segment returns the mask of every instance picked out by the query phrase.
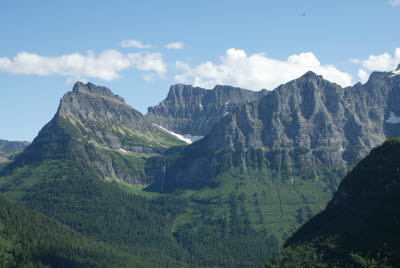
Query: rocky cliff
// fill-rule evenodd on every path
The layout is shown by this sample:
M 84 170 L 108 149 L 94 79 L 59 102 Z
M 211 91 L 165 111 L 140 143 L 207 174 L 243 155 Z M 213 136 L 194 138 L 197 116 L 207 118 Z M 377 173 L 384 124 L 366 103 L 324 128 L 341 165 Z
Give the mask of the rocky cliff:
M 23 141 L 15 141 L 1 140 L 0 138 L 0 150 L 6 151 L 9 152 L 19 152 L 24 150 L 30 143 L 31 142 Z
M 161 153 L 171 147 L 186 145 L 182 141 L 144 119 L 143 115 L 125 103 L 122 98 L 112 93 L 110 89 L 89 83 L 85 84 L 77 82 L 74 86 L 72 91 L 65 94 L 53 119 L 46 125 L 42 129 L 32 143 L 22 154 L 17 157 L 15 162 L 6 167 L 1 174 L 7 174 L 16 168 L 31 163 L 41 163 L 45 161 L 77 161 L 95 169 L 105 178 L 120 179 L 132 183 L 146 183 L 148 179 L 143 171 L 143 161 L 134 153 Z
M 60 105 L 55 118 L 59 117 L 68 121 L 81 130 L 81 134 L 87 138 L 92 143 L 115 149 L 121 148 L 128 151 L 143 151 L 147 152 L 160 150 L 169 147 L 173 144 L 185 144 L 171 135 L 150 123 L 146 121 L 142 114 L 125 103 L 123 98 L 113 94 L 108 88 L 94 85 L 90 83 L 86 84 L 77 81 L 72 91 L 66 94 L 61 100 Z
M 148 112 L 145 116 L 147 120 L 177 133 L 184 134 L 189 134 L 195 136 L 204 136 L 208 134 L 220 118 L 233 110 L 237 106 L 241 104 L 256 100 L 268 94 L 268 91 L 264 90 L 257 92 L 247 90 L 235 87 L 227 86 L 215 86 L 212 90 L 186 85 L 178 84 L 171 87 L 166 99 L 162 101 L 159 105 L 149 108 Z
M 307 151 L 303 159 L 308 163 L 320 163 L 330 170 L 337 169 L 347 170 L 354 165 L 374 147 L 380 144 L 388 138 L 400 136 L 400 76 L 393 72 L 376 72 L 372 74 L 368 82 L 363 85 L 359 83 L 351 87 L 343 88 L 326 80 L 311 71 L 301 77 L 279 87 L 262 98 L 247 104 L 240 105 L 231 112 L 219 120 L 209 134 L 203 139 L 188 147 L 185 152 L 192 157 L 185 160 L 185 164 L 176 167 L 172 169 L 169 177 L 175 185 L 180 179 L 186 182 L 204 180 L 211 180 L 212 176 L 205 174 L 202 170 L 209 170 L 213 165 L 212 160 L 203 156 L 201 152 L 211 152 L 230 148 L 234 149 L 259 148 L 268 151 L 278 149 L 292 151 L 297 148 L 301 148 Z

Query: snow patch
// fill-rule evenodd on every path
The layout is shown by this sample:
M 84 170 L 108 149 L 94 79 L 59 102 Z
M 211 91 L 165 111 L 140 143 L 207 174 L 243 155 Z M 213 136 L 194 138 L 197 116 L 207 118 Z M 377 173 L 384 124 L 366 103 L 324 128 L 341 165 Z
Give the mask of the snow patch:
M 190 144 L 203 138 L 205 136 L 193 136 L 189 134 L 183 134 L 185 135 L 178 134 L 164 128 L 164 127 L 154 124 L 156 126 L 160 128 L 165 131 L 174 136 L 180 140 L 181 140 L 187 143 L 188 144 Z
M 392 72 L 394 74 L 389 77 L 393 77 L 399 75 L 400 75 L 400 70 L 397 70 Z
M 193 136 L 190 134 L 184 134 L 183 136 L 184 138 L 189 140 L 191 141 L 190 143 L 196 142 L 197 141 L 205 137 L 203 136 Z
M 390 112 L 389 117 L 386 121 L 386 122 L 394 124 L 400 123 L 400 117 L 398 117 L 393 113 L 395 112 Z
M 118 149 L 118 150 L 124 153 L 127 153 L 127 151 L 121 148 Z

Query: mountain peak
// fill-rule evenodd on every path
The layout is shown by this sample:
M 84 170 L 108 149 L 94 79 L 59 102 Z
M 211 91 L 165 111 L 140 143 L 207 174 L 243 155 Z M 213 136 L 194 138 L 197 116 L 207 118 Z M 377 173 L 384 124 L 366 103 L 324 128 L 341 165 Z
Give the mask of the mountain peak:
M 72 92 L 88 93 L 91 94 L 100 95 L 104 97 L 115 98 L 122 102 L 124 102 L 123 98 L 117 95 L 113 94 L 113 92 L 108 88 L 100 86 L 96 86 L 95 84 L 89 82 L 85 84 L 79 81 L 77 81 L 74 86 Z
M 400 62 L 396 69 L 395 71 L 400 71 Z
M 312 79 L 322 79 L 324 78 L 320 75 L 317 75 L 317 74 L 311 71 L 306 72 L 303 76 L 302 76 L 299 78 Z
M 65 94 L 62 98 L 59 107 L 57 115 L 66 118 L 72 119 L 76 121 L 88 122 L 99 121 L 136 127 L 142 124 L 143 117 L 139 112 L 132 108 L 124 102 L 124 99 L 115 94 L 109 89 L 105 87 L 95 85 L 91 83 L 86 84 L 78 81 L 74 85 L 73 90 Z

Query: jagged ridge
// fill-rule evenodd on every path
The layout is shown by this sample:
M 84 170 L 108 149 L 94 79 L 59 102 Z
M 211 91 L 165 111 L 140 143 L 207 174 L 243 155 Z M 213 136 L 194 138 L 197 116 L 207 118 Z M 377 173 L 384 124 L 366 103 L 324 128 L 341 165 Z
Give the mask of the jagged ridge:
M 45 161 L 67 161 L 72 160 L 71 165 L 76 161 L 84 163 L 88 166 L 96 168 L 103 178 L 121 179 L 131 183 L 149 183 L 149 177 L 143 172 L 145 163 L 136 153 L 161 153 L 174 146 L 182 146 L 186 144 L 145 120 L 143 115 L 125 103 L 122 98 L 112 93 L 108 88 L 96 86 L 90 83 L 86 84 L 77 81 L 72 91 L 65 94 L 61 100 L 58 110 L 52 120 L 44 126 L 30 146 L 11 163 L 0 172 L 2 176 L 12 174 L 18 168 L 22 168 L 26 165 L 39 165 Z M 17 185 L 12 185 L 13 187 L 6 189 L 14 191 L 21 188 Z
M 191 160 L 187 160 L 186 164 L 171 170 L 171 176 L 175 183 L 179 184 L 179 178 L 186 181 L 209 180 L 213 177 L 201 175 L 200 170 L 208 170 L 212 162 L 204 160 L 201 169 L 196 163 L 196 155 L 201 156 L 201 152 L 207 151 L 211 152 L 221 150 L 225 148 L 247 148 L 282 149 L 305 148 L 310 152 L 306 161 L 310 163 L 320 162 L 330 169 L 343 169 L 347 170 L 353 166 L 373 148 L 388 138 L 400 136 L 400 125 L 388 121 L 391 113 L 395 116 L 400 114 L 399 106 L 400 100 L 400 77 L 383 72 L 374 72 L 366 84 L 357 84 L 352 87 L 342 88 L 338 85 L 330 82 L 311 72 L 303 76 L 277 88 L 261 99 L 240 106 L 226 116 L 219 120 L 208 136 L 185 149 L 191 156 Z M 190 174 L 183 177 L 176 174 Z
M 195 136 L 204 136 L 208 134 L 220 118 L 232 110 L 238 105 L 258 99 L 269 93 L 265 90 L 256 92 L 235 87 L 217 85 L 212 90 L 186 85 L 179 84 L 171 86 L 167 98 L 158 105 L 153 107 L 149 107 L 148 112 L 145 117 L 150 121 L 180 134 L 189 134 Z

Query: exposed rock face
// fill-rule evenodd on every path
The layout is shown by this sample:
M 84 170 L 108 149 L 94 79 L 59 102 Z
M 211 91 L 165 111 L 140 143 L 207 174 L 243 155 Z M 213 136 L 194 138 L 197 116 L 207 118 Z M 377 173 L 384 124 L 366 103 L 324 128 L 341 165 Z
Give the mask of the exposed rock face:
M 148 114 L 145 115 L 146 119 L 171 131 L 182 134 L 190 134 L 194 136 L 204 136 L 208 134 L 219 119 L 226 114 L 234 109 L 237 105 L 256 100 L 269 93 L 265 90 L 257 92 L 247 90 L 235 87 L 218 85 L 211 90 L 187 85 L 178 84 L 171 86 L 167 98 L 158 105 L 148 109 Z
M 87 123 L 90 121 L 105 122 L 124 125 L 134 127 L 144 127 L 143 117 L 140 113 L 125 103 L 123 98 L 113 94 L 110 89 L 92 84 L 91 83 L 85 84 L 77 82 L 74 86 L 72 91 L 67 93 L 61 100 L 58 112 L 57 111 L 58 116 Z
M 354 165 L 374 147 L 380 144 L 388 138 L 400 136 L 400 120 L 396 121 L 400 113 L 400 76 L 391 76 L 392 73 L 380 72 L 373 73 L 367 83 L 363 85 L 359 83 L 352 87 L 342 88 L 338 85 L 330 82 L 310 71 L 301 77 L 279 87 L 262 98 L 253 102 L 236 107 L 231 113 L 220 119 L 208 136 L 186 148 L 194 158 L 192 162 L 172 170 L 169 177 L 175 181 L 180 179 L 176 176 L 184 174 L 181 179 L 186 181 L 202 179 L 208 179 L 197 170 L 207 170 L 213 164 L 205 158 L 196 159 L 195 155 L 200 151 L 215 151 L 227 148 L 245 148 L 258 147 L 267 150 L 281 148 L 304 148 L 310 151 L 305 157 L 305 161 L 311 163 L 316 161 L 321 162 L 329 169 L 341 168 L 347 170 Z M 199 163 L 201 159 L 201 168 Z
M 78 125 L 86 131 L 85 135 L 90 136 L 90 141 L 112 148 L 124 148 L 127 150 L 134 150 L 133 146 L 124 143 L 121 137 L 127 132 L 136 130 L 159 131 L 154 126 L 144 121 L 143 115 L 125 103 L 123 98 L 113 94 L 108 88 L 97 86 L 91 83 L 85 84 L 77 82 L 74 87 L 72 92 L 68 92 L 61 100 L 59 108 L 56 117 L 60 117 L 68 120 L 75 125 Z
M 77 82 L 71 92 L 66 93 L 60 102 L 60 105 L 56 114 L 52 121 L 41 131 L 45 135 L 39 135 L 35 140 L 36 142 L 45 141 L 54 136 L 55 139 L 60 139 L 62 135 L 55 134 L 53 127 L 48 133 L 46 127 L 53 126 L 57 120 L 64 121 L 76 128 L 72 136 L 78 136 L 90 143 L 95 144 L 114 149 L 123 149 L 128 151 L 141 152 L 159 152 L 168 147 L 169 143 L 184 144 L 173 136 L 150 123 L 146 121 L 143 115 L 125 103 L 123 98 L 113 94 L 110 89 L 89 83 L 85 84 Z M 61 128 L 65 129 L 65 125 Z
M 31 142 L 23 141 L 13 141 L 1 140 L 0 138 L 0 163 L 5 162 L 7 162 L 14 159 L 18 153 L 24 150 L 30 143 Z
M 15 141 L 1 140 L 0 138 L 0 150 L 3 150 L 9 152 L 16 152 L 23 151 L 30 143 L 31 142 L 23 141 Z
M 353 87 L 343 88 L 326 80 L 310 71 L 300 78 L 281 86 L 262 99 L 240 107 L 220 121 L 203 143 L 213 150 L 230 146 L 239 147 L 257 147 L 280 148 L 301 147 L 311 149 L 326 147 L 337 152 L 341 152 L 343 159 L 349 161 L 355 156 L 365 156 L 371 148 L 380 144 L 388 138 L 400 135 L 400 125 L 388 123 L 389 115 L 392 111 L 395 115 L 400 115 L 398 104 L 400 104 L 400 78 L 391 77 L 386 73 L 374 73 L 365 85 L 357 84 Z
M 46 159 L 57 160 L 61 159 L 78 161 L 96 169 L 104 177 L 123 180 L 133 183 L 138 182 L 143 183 L 147 178 L 142 174 L 130 174 L 127 162 L 120 159 L 119 155 L 123 152 L 128 153 L 134 152 L 159 153 L 175 145 L 184 145 L 185 143 L 150 123 L 145 120 L 143 115 L 125 103 L 122 98 L 114 94 L 107 88 L 88 83 L 77 82 L 72 91 L 65 94 L 61 101 L 57 112 L 52 120 L 46 125 L 42 129 L 31 145 L 19 156 L 13 164 L 6 168 L 3 172 L 8 172 L 16 166 L 30 162 L 41 161 Z

